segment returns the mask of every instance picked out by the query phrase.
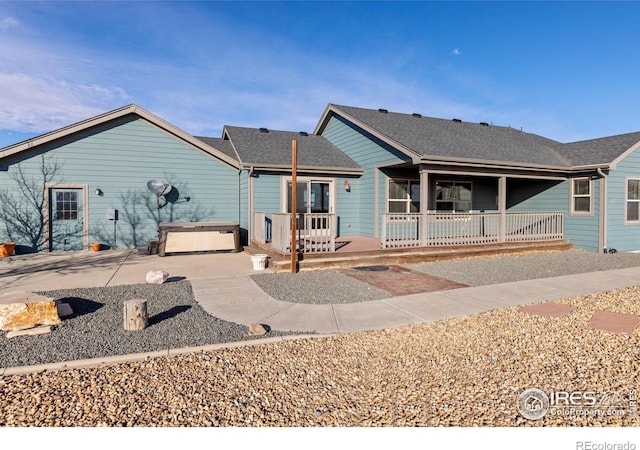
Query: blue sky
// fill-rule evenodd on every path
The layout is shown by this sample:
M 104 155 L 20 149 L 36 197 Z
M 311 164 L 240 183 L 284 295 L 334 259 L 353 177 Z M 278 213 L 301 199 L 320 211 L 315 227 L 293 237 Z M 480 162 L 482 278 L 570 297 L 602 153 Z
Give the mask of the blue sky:
M 79 2 L 0 2 L 0 148 L 134 102 L 191 134 L 219 137 L 224 124 L 311 132 L 328 103 L 375 108 L 509 126 L 567 142 L 640 130 L 640 2 L 427 2 L 291 2 L 145 1 Z

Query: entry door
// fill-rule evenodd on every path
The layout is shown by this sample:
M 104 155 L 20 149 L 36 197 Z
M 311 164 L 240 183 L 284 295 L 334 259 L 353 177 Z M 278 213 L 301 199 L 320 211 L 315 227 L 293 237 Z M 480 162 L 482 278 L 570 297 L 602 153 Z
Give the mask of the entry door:
M 334 185 L 334 181 L 313 180 L 297 181 L 297 191 L 296 212 L 301 215 L 297 223 L 298 229 L 305 230 L 305 224 L 301 214 L 309 213 L 324 214 L 333 213 Z M 327 218 L 321 217 L 311 219 L 311 230 L 306 230 L 310 232 L 314 230 L 328 230 L 330 224 Z M 292 187 L 292 181 L 287 181 L 287 212 L 292 213 L 291 203 Z
M 50 190 L 50 239 L 52 251 L 69 250 L 83 250 L 83 245 L 84 226 L 83 219 L 84 198 L 83 189 L 73 188 L 54 188 Z

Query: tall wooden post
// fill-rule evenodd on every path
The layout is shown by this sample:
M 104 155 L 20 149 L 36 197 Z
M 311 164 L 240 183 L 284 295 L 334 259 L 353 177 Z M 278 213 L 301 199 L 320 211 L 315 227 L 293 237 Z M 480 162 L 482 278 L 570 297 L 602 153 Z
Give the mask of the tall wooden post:
M 293 274 L 297 272 L 297 229 L 296 231 L 297 223 L 297 140 L 292 140 L 292 182 L 291 205 L 291 273 Z

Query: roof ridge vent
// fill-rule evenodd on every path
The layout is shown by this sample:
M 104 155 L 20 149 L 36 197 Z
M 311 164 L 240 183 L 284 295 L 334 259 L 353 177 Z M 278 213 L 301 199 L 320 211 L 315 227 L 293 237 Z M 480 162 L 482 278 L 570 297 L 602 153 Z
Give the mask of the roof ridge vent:
M 414 117 L 421 118 L 422 116 L 421 114 L 417 113 L 412 113 L 413 118 Z
M 488 127 L 489 125 L 489 123 L 485 122 L 480 122 L 479 124 L 482 126 Z
M 381 108 L 377 110 L 379 111 L 377 112 L 384 113 L 385 113 L 385 114 L 389 112 L 387 111 L 389 110 Z
M 259 128 L 259 131 L 262 133 L 267 133 L 270 131 L 266 128 Z
M 309 136 L 308 132 L 302 131 L 300 131 L 299 134 L 301 136 Z
M 453 119 L 452 120 L 452 121 L 457 123 L 461 123 L 463 121 L 460 119 L 455 118 Z

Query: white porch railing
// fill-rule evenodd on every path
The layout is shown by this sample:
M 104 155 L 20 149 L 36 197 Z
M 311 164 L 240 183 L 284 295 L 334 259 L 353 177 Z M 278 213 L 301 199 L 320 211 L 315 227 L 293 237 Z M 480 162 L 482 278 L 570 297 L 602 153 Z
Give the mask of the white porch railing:
M 399 248 L 418 247 L 422 245 L 420 228 L 421 230 L 422 215 L 419 213 L 385 213 L 383 216 L 381 232 L 381 244 L 382 248 Z
M 425 244 L 438 246 L 447 245 L 478 245 L 497 242 L 500 241 L 499 223 L 500 213 L 427 213 Z
M 448 213 L 428 212 L 426 217 L 419 213 L 402 214 L 398 213 L 382 214 L 381 245 L 382 249 L 456 245 L 479 245 L 500 242 L 542 241 L 563 239 L 564 214 L 560 212 L 510 212 L 503 215 L 497 212 L 483 213 Z M 337 218 L 335 214 L 324 214 L 310 213 L 297 216 L 297 244 L 299 252 L 307 253 L 334 252 L 337 232 Z M 270 240 L 273 249 L 286 254 L 290 253 L 291 243 L 291 213 L 273 213 L 270 220 L 264 213 L 255 212 L 254 217 L 254 240 L 263 243 Z
M 297 251 L 304 253 L 310 253 L 331 252 L 335 252 L 335 240 L 337 233 L 337 220 L 335 214 L 313 213 L 297 214 L 296 230 L 297 232 Z M 271 221 L 271 244 L 274 249 L 283 253 L 290 253 L 291 249 L 291 213 L 273 213 Z M 258 215 L 255 220 L 259 220 Z
M 555 240 L 564 238 L 563 230 L 564 220 L 564 215 L 558 212 L 554 213 L 522 212 L 524 213 L 508 213 L 506 217 L 506 232 L 505 241 L 512 242 L 536 240 Z
M 499 242 L 514 242 L 554 240 L 563 238 L 563 214 L 559 212 L 515 212 L 502 215 L 498 212 L 484 213 L 446 213 L 428 212 L 426 216 L 426 222 L 420 213 L 401 214 L 395 213 L 382 214 L 381 243 L 382 248 L 404 248 L 424 246 L 477 245 Z M 504 216 L 504 225 L 501 221 Z

